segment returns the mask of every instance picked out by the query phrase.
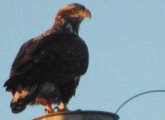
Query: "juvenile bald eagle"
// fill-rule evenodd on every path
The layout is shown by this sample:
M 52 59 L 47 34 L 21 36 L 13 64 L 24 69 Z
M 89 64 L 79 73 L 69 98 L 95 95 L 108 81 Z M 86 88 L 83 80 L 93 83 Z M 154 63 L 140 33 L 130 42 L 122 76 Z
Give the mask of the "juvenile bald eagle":
M 70 4 L 60 10 L 57 14 L 54 25 L 47 31 L 39 36 L 32 39 L 23 44 L 14 61 L 12 66 L 10 75 L 9 79 L 5 82 L 4 87 L 6 87 L 6 90 L 11 92 L 13 97 L 10 106 L 13 113 L 17 113 L 24 110 L 28 104 L 41 104 L 45 106 L 48 113 L 53 112 L 52 104 L 58 104 L 58 110 L 63 111 L 68 110 L 66 106 L 72 96 L 75 95 L 76 88 L 78 85 L 81 76 L 86 72 L 88 65 L 88 49 L 84 41 L 79 37 L 78 33 L 80 24 L 84 18 L 91 18 L 91 12 L 82 5 L 75 3 L 74 4 Z

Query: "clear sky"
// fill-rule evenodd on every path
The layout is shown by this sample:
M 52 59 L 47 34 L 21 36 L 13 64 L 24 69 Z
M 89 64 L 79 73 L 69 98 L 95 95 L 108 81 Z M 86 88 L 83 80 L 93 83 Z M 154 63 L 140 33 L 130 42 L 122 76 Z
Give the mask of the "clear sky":
M 4 82 L 7 80 L 12 63 L 20 47 L 23 43 L 31 38 L 36 36 L 47 30 L 53 23 L 56 12 L 62 7 L 70 3 L 76 2 L 85 5 L 92 13 L 92 20 L 84 20 L 81 26 L 80 35 L 86 42 L 89 48 L 90 56 L 90 62 L 88 71 L 82 78 L 78 87 L 76 96 L 72 98 L 68 106 L 72 110 L 80 109 L 85 110 L 97 110 L 115 112 L 117 109 L 125 100 L 134 95 L 144 91 L 156 89 L 165 89 L 165 0 L 81 0 L 23 0 L 1 0 L 0 3 L 0 80 L 0 120 L 28 120 L 44 114 L 44 107 L 40 106 L 30 106 L 23 112 L 19 114 L 12 114 L 9 106 L 11 98 L 11 94 L 6 92 L 3 86 Z M 161 120 L 165 119 L 165 93 L 155 93 L 139 97 L 130 102 L 119 111 L 120 120 L 136 120 L 140 119 L 145 120 Z

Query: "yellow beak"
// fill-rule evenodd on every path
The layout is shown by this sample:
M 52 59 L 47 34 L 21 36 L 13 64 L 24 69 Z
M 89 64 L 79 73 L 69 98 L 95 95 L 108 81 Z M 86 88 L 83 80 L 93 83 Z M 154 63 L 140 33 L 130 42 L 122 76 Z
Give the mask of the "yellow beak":
M 84 17 L 89 18 L 91 19 L 91 12 L 87 9 L 83 11 L 80 16 L 86 18 Z

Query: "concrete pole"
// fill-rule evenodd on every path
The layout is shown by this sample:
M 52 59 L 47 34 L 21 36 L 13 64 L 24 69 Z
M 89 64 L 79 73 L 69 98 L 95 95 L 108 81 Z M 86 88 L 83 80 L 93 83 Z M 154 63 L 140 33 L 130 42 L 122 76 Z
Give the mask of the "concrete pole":
M 60 113 L 53 113 L 49 114 L 39 117 L 38 117 L 32 120 L 119 120 L 119 116 L 113 113 L 100 111 L 83 111 L 79 110 L 77 111 L 68 112 Z

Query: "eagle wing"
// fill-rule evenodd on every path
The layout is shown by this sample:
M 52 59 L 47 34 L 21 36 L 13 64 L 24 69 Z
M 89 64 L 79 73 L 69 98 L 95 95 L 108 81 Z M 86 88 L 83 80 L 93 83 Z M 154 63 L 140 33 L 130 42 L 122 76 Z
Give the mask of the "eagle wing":
M 32 56 L 31 55 L 34 50 L 36 46 L 36 41 L 35 43 L 34 38 L 30 40 L 23 44 L 20 49 L 12 65 L 10 76 L 11 77 L 19 75 L 21 75 L 21 74 L 26 72 L 28 64 L 32 63 L 30 61 L 32 60 Z
M 11 83 L 12 84 L 17 83 L 18 78 L 18 77 L 22 76 L 24 79 L 28 79 L 35 78 L 35 76 L 41 76 L 41 78 L 44 78 L 50 76 L 51 74 L 54 75 L 81 75 L 85 73 L 87 69 L 88 65 L 88 50 L 86 45 L 84 41 L 79 37 L 75 35 L 69 33 L 65 33 L 59 34 L 61 33 L 57 33 L 49 36 L 34 40 L 35 39 L 32 39 L 25 43 L 20 49 L 13 63 L 9 80 L 5 83 L 5 86 L 7 86 Z M 36 81 L 41 80 L 40 78 L 36 78 Z M 13 80 L 11 79 L 17 79 L 17 80 Z

